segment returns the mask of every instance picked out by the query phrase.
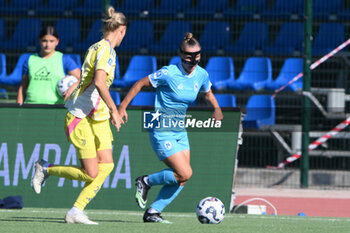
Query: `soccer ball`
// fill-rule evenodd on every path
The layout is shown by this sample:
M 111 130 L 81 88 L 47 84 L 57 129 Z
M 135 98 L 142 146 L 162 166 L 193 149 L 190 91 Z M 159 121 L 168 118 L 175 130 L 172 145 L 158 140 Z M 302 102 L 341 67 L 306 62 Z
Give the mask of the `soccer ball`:
M 79 80 L 74 76 L 70 75 L 66 75 L 64 78 L 60 79 L 57 85 L 57 92 L 62 98 L 63 96 L 63 95 L 69 88 L 71 86 Z
M 225 212 L 225 208 L 223 203 L 218 198 L 214 197 L 207 197 L 203 199 L 198 203 L 196 210 L 197 217 L 200 222 L 204 224 L 217 224 L 221 222 L 224 218 Z

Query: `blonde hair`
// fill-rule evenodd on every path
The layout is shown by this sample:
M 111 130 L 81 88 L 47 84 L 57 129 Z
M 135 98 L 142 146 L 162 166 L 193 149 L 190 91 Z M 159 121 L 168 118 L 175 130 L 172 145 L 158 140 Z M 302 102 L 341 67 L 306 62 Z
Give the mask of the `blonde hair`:
M 107 9 L 106 15 L 104 19 L 102 20 L 103 24 L 103 32 L 104 36 L 107 32 L 115 31 L 119 26 L 126 26 L 127 24 L 127 20 L 124 14 L 120 12 L 116 12 L 114 8 L 111 6 L 110 5 Z
M 191 32 L 187 32 L 185 35 L 185 36 L 180 46 L 180 50 L 185 51 L 185 49 L 187 46 L 191 46 L 192 47 L 196 45 L 199 45 L 197 46 L 201 47 L 198 41 L 193 35 Z

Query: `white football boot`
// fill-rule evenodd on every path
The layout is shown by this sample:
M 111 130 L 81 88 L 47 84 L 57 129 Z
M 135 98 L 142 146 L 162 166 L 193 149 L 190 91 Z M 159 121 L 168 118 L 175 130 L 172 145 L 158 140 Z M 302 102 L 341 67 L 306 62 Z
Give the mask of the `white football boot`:
M 73 214 L 71 214 L 68 212 L 65 217 L 65 222 L 71 224 L 73 223 L 78 224 L 98 225 L 98 223 L 93 221 L 89 220 L 87 216 L 84 212 Z
M 34 175 L 32 179 L 32 185 L 35 192 L 35 193 L 40 194 L 42 186 L 43 185 L 45 181 L 49 176 L 47 172 L 47 168 L 49 164 L 48 162 L 42 159 L 39 159 L 35 164 L 35 171 Z

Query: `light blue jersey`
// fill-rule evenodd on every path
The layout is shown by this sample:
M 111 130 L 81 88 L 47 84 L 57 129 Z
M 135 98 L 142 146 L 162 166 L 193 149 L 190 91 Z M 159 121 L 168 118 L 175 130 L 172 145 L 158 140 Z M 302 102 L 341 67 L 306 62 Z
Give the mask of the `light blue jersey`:
M 173 116 L 171 120 L 177 122 L 185 118 L 187 109 L 190 104 L 196 100 L 199 91 L 206 92 L 210 91 L 211 85 L 208 74 L 206 70 L 197 65 L 194 71 L 190 75 L 185 71 L 180 62 L 179 64 L 166 66 L 148 76 L 151 84 L 156 89 L 155 109 L 159 111 L 162 115 L 159 117 Z M 187 134 L 185 130 L 179 130 L 181 131 L 176 130 L 155 130 L 150 132 L 150 138 L 152 146 L 161 161 L 164 159 L 175 153 L 185 149 L 189 149 Z
M 187 74 L 181 64 L 165 66 L 159 70 L 152 74 L 148 76 L 151 83 L 154 88 L 157 88 L 157 91 L 155 103 L 155 108 L 170 109 L 181 109 L 185 111 L 192 102 L 196 100 L 199 91 L 208 92 L 210 89 L 211 85 L 208 74 L 206 70 L 197 65 L 195 69 L 191 74 Z

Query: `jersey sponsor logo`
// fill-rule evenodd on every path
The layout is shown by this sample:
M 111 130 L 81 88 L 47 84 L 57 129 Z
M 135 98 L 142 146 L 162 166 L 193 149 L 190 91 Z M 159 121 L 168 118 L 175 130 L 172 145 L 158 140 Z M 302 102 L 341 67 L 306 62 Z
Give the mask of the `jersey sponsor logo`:
M 38 71 L 36 71 L 33 78 L 34 80 L 43 81 L 51 81 L 50 73 L 47 68 L 47 67 L 43 66 L 45 67 L 41 67 Z
M 194 85 L 194 91 L 197 91 L 198 89 L 198 85 L 197 81 Z
M 109 58 L 108 63 L 107 61 L 108 65 L 110 65 L 111 66 L 113 61 L 112 58 Z
M 164 147 L 168 150 L 170 150 L 172 147 L 172 143 L 169 141 L 165 141 L 164 143 Z
M 43 77 L 47 77 L 50 73 L 47 68 L 48 67 L 43 66 L 45 67 L 41 67 L 35 74 L 37 76 Z

